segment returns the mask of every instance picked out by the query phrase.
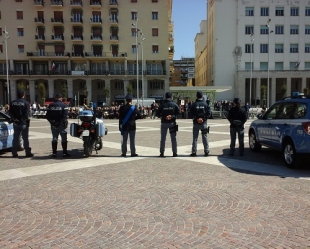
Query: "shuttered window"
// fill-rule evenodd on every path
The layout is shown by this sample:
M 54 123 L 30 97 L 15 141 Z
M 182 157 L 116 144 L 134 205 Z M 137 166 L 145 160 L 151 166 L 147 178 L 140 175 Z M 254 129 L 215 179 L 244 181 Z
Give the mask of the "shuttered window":
M 159 49 L 158 51 L 158 45 L 152 45 L 152 52 L 154 53 L 158 53 Z
M 152 28 L 152 36 L 158 36 L 158 28 Z
M 16 11 L 17 19 L 22 20 L 23 18 L 23 11 Z
M 54 18 L 55 20 L 59 20 L 63 19 L 63 12 L 61 11 L 54 11 Z
M 44 18 L 44 12 L 42 11 L 37 11 L 37 16 L 39 20 L 43 20 Z
M 64 45 L 55 45 L 55 54 L 62 55 L 64 54 Z
M 63 27 L 54 27 L 54 31 L 55 37 L 58 37 L 63 36 Z
M 19 53 L 23 53 L 24 51 L 24 45 L 18 45 L 18 51 Z

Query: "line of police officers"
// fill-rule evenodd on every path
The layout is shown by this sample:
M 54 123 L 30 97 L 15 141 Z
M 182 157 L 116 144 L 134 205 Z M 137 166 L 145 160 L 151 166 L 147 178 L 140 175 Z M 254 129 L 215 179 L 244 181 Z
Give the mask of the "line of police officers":
M 29 139 L 28 139 L 30 120 L 29 121 L 30 111 L 30 107 L 28 102 L 24 99 L 25 95 L 25 91 L 17 90 L 18 98 L 10 103 L 10 115 L 14 126 L 14 131 L 12 153 L 13 157 L 18 157 L 17 151 L 19 144 L 19 137 L 22 136 L 26 153 L 26 157 L 32 157 L 31 149 L 29 146 Z M 52 140 L 52 157 L 56 157 L 57 153 L 58 137 L 61 136 L 61 143 L 63 151 L 63 157 L 71 157 L 67 150 L 67 146 L 68 106 L 62 102 L 62 96 L 58 93 L 55 97 L 55 101 L 48 106 L 46 117 L 51 124 Z M 178 126 L 176 122 L 176 118 L 181 112 L 179 107 L 172 99 L 172 94 L 168 91 L 165 95 L 165 99 L 158 109 L 156 115 L 161 120 L 160 135 L 161 133 L 160 146 L 160 157 L 164 157 L 166 137 L 169 129 L 172 146 L 173 157 L 177 157 L 177 145 L 176 134 L 178 130 Z M 193 131 L 192 129 L 193 138 L 192 147 L 190 156 L 194 157 L 197 156 L 197 142 L 199 133 L 201 130 L 202 139 L 204 150 L 204 156 L 208 156 L 210 152 L 208 138 L 209 128 L 207 125 L 207 121 L 211 114 L 211 110 L 207 103 L 203 99 L 203 93 L 198 91 L 196 95 L 197 99 L 192 105 L 190 109 L 190 114 L 193 118 Z M 128 135 L 130 139 L 130 148 L 132 157 L 138 156 L 135 146 L 136 124 L 136 119 L 143 117 L 136 107 L 132 106 L 132 95 L 128 94 L 126 97 L 126 104 L 120 108 L 119 129 L 122 135 L 121 149 L 122 153 L 121 156 L 126 156 L 127 150 Z M 243 157 L 244 149 L 244 124 L 247 119 L 246 111 L 240 107 L 241 100 L 235 97 L 234 101 L 235 105 L 229 112 L 227 117 L 230 123 L 230 135 L 231 139 L 229 156 L 233 156 L 235 149 L 236 134 L 238 135 L 239 145 L 239 154 Z

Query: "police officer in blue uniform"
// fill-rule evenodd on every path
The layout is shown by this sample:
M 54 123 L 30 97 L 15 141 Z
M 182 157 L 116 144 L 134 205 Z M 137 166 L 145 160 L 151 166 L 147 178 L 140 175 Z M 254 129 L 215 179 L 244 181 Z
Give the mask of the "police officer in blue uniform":
M 176 117 L 181 114 L 180 108 L 179 107 L 172 99 L 172 95 L 169 91 L 165 95 L 165 99 L 164 101 L 159 107 L 156 114 L 158 118 L 161 118 L 161 128 L 160 153 L 160 157 L 164 157 L 165 145 L 166 138 L 168 129 L 169 129 L 171 140 L 172 145 L 173 157 L 177 157 L 177 147 L 176 132 L 178 131 L 178 127 L 176 123 Z
M 207 134 L 208 133 L 207 120 L 210 117 L 211 113 L 210 108 L 207 103 L 203 100 L 203 93 L 199 90 L 196 94 L 197 99 L 196 100 L 192 105 L 190 109 L 190 114 L 193 118 L 193 137 L 192 148 L 192 152 L 189 156 L 196 156 L 197 150 L 197 141 L 199 133 L 200 130 L 202 135 L 202 140 L 204 148 L 204 155 L 207 156 L 209 155 L 209 146 Z
M 51 126 L 52 138 L 52 157 L 56 157 L 57 155 L 57 150 L 58 140 L 59 134 L 61 137 L 61 141 L 63 152 L 63 157 L 68 157 L 72 156 L 67 152 L 67 132 L 68 120 L 67 122 L 68 114 L 68 107 L 66 104 L 62 103 L 62 98 L 61 94 L 56 94 L 54 103 L 51 103 L 47 108 L 46 119 L 50 122 Z
M 230 134 L 231 140 L 230 147 L 230 151 L 229 156 L 234 156 L 236 138 L 236 134 L 238 135 L 239 147 L 239 155 L 243 157 L 244 151 L 244 125 L 247 119 L 247 114 L 245 110 L 246 109 L 241 108 L 241 100 L 238 98 L 234 98 L 234 107 L 230 109 L 228 115 L 228 119 L 230 123 Z
M 29 146 L 29 132 L 30 118 L 29 120 L 30 114 L 30 104 L 24 99 L 25 95 L 25 91 L 23 90 L 18 90 L 17 93 L 18 98 L 10 103 L 9 114 L 13 123 L 14 135 L 13 134 L 12 156 L 14 157 L 18 157 L 18 156 L 17 152 L 20 140 L 19 139 L 21 134 L 22 137 L 26 155 L 26 157 L 33 157 L 34 154 L 31 153 L 31 149 Z
M 122 139 L 121 148 L 122 152 L 121 156 L 125 157 L 127 152 L 127 145 L 128 135 L 130 139 L 130 143 L 131 157 L 135 157 L 139 155 L 136 152 L 135 144 L 136 124 L 136 119 L 142 119 L 143 117 L 142 115 L 136 107 L 132 105 L 132 101 L 133 97 L 131 94 L 127 94 L 125 98 L 126 100 L 126 104 L 120 107 L 119 112 L 119 130 L 121 131 Z

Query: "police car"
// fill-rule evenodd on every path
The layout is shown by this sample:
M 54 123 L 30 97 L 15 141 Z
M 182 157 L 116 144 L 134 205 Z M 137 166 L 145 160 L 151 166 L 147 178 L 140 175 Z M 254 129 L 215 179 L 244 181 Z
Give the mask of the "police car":
M 10 117 L 6 114 L 0 111 L 0 150 L 9 149 L 12 147 L 13 135 L 14 134 L 13 125 L 12 123 L 9 123 Z M 23 150 L 23 142 L 21 137 L 20 140 L 20 145 L 18 149 L 19 150 Z
M 285 163 L 290 169 L 298 165 L 302 158 L 306 157 L 310 157 L 310 95 L 301 95 L 297 94 L 294 96 L 288 97 L 281 100 L 272 105 L 264 114 L 258 114 L 257 119 L 251 123 L 248 134 L 249 136 L 249 146 L 252 151 L 260 151 L 262 145 L 268 147 L 281 151 Z

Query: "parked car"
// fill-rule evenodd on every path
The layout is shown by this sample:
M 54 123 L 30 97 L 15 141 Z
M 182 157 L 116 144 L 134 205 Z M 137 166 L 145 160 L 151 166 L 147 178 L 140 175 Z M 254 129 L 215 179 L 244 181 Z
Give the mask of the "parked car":
M 248 134 L 249 136 L 249 146 L 252 151 L 260 151 L 262 145 L 282 151 L 283 158 L 285 163 L 288 167 L 292 168 L 298 165 L 302 158 L 310 156 L 310 96 L 300 95 L 296 96 L 288 97 L 275 103 L 263 114 L 257 114 L 258 119 L 253 121 L 250 126 Z
M 3 112 L 0 111 L 0 150 L 8 149 L 12 148 L 13 134 L 14 134 L 13 125 L 14 124 L 10 123 L 10 116 L 9 116 Z M 20 151 L 24 149 L 23 145 L 23 141 L 21 137 L 20 138 L 20 143 L 18 150 Z

